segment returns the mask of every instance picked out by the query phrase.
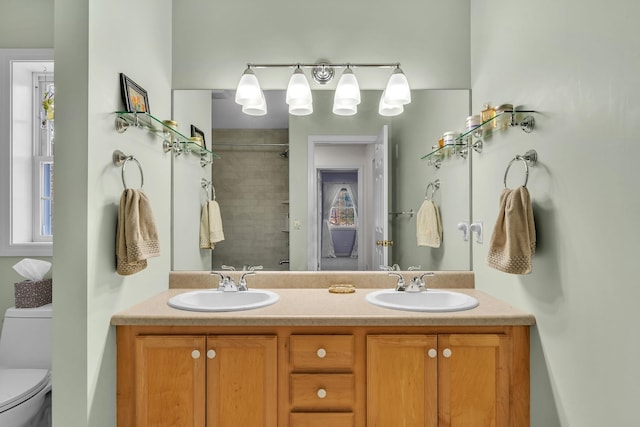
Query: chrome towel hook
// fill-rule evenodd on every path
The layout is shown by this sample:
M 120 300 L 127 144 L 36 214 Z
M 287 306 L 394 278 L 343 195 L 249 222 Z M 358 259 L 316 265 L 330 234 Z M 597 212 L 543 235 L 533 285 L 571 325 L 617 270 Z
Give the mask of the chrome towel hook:
M 519 161 L 523 161 L 525 168 L 525 181 L 522 187 L 526 187 L 528 182 L 529 170 L 529 166 L 535 166 L 537 162 L 537 153 L 535 150 L 531 149 L 523 155 L 516 155 L 509 163 L 506 169 L 504 176 L 504 187 L 507 188 L 507 178 L 510 168 L 514 162 Z
M 142 188 L 144 183 L 144 177 L 142 168 L 140 163 L 134 156 L 130 155 L 125 155 L 121 150 L 115 150 L 112 155 L 112 159 L 114 166 L 122 166 L 121 174 L 123 185 L 125 190 L 129 188 L 126 183 L 125 175 L 125 171 L 126 167 L 128 161 L 133 161 L 137 164 L 140 174 L 141 181 L 140 188 Z

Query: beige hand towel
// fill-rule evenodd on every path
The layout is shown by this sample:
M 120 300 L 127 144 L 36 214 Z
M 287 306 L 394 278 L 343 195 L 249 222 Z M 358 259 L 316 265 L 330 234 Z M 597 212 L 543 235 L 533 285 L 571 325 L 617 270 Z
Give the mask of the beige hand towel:
M 487 259 L 489 266 L 504 272 L 514 274 L 527 274 L 531 272 L 532 266 L 531 260 L 535 252 L 536 244 L 536 237 L 532 206 L 528 190 L 524 186 L 514 189 L 504 189 L 501 195 L 498 216 L 491 238 Z
M 436 248 L 440 247 L 442 239 L 442 228 L 439 210 L 438 206 L 431 200 L 426 200 L 425 198 L 417 214 L 416 221 L 417 246 L 427 246 Z
M 210 239 L 209 216 L 208 203 L 205 203 L 202 207 L 201 213 L 200 230 L 199 235 L 200 249 L 214 249 Z
M 116 238 L 116 270 L 119 275 L 130 275 L 136 273 L 146 268 L 148 258 L 160 255 L 160 250 L 157 229 L 155 221 L 148 198 L 141 189 L 126 189 L 123 193 L 120 200 Z
M 225 239 L 223 231 L 222 224 L 220 209 L 219 204 L 214 200 L 210 200 L 208 204 L 209 226 L 210 240 L 213 249 L 214 244 L 224 240 Z

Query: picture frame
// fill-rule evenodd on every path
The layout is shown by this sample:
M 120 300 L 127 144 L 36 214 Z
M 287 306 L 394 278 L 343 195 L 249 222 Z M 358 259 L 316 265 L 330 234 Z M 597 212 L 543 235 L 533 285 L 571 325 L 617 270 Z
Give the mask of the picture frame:
M 150 113 L 148 96 L 147 91 L 123 73 L 120 73 L 121 95 L 127 112 L 135 112 Z
M 195 137 L 198 136 L 201 138 L 202 142 L 202 148 L 207 149 L 205 137 L 205 136 L 204 132 L 192 124 L 190 125 L 191 133 L 191 137 Z

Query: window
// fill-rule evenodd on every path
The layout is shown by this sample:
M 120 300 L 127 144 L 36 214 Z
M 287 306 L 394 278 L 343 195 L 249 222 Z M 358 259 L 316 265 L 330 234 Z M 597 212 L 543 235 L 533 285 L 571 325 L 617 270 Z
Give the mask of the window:
M 351 196 L 347 188 L 341 188 L 334 200 L 331 206 L 329 223 L 333 226 L 342 227 L 354 227 L 356 224 L 356 210 Z
M 46 256 L 52 254 L 54 178 L 53 164 L 54 152 L 54 74 L 53 51 L 48 49 L 0 49 L 0 244 L 0 256 Z

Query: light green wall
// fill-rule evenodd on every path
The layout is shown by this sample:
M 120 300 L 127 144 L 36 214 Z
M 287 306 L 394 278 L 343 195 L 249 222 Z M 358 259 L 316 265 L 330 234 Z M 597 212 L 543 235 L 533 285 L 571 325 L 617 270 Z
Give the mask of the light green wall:
M 53 412 L 55 426 L 115 426 L 115 329 L 109 325 L 112 314 L 167 288 L 170 265 L 170 155 L 162 153 L 161 140 L 133 127 L 123 134 L 115 132 L 113 112 L 122 108 L 118 73 L 122 71 L 148 91 L 150 111 L 160 118 L 170 118 L 171 95 L 171 0 L 144 0 L 131 3 L 125 0 L 109 1 L 55 0 L 56 118 L 56 197 L 54 253 L 54 285 Z M 115 235 L 117 208 L 122 191 L 121 170 L 111 164 L 112 152 L 116 149 L 135 156 L 140 162 L 144 171 L 144 190 L 150 200 L 159 233 L 161 256 L 149 259 L 147 269 L 134 275 L 123 277 L 115 273 Z M 138 182 L 136 167 L 126 169 L 130 180 Z M 124 12 L 141 19 L 124 22 Z
M 531 394 L 532 427 L 567 427 L 630 426 L 638 423 L 637 403 L 640 392 L 640 342 L 637 338 L 639 287 L 637 278 L 640 201 L 638 194 L 640 145 L 636 134 L 640 88 L 637 83 L 640 68 L 637 17 L 640 13 L 639 2 L 563 1 L 544 0 L 533 3 L 473 0 L 471 12 L 473 109 L 477 112 L 485 101 L 508 102 L 538 110 L 536 128 L 530 135 L 513 128 L 487 141 L 483 154 L 474 157 L 474 216 L 489 225 L 489 236 L 495 222 L 504 172 L 510 159 L 532 148 L 538 150 L 539 165 L 530 169 L 529 189 L 533 202 L 538 244 L 530 276 L 509 275 L 486 267 L 487 243 L 473 246 L 476 287 L 533 313 L 538 321 L 532 332 Z M 514 165 L 508 176 L 523 179 L 522 165 Z
M 471 270 L 469 241 L 465 242 L 456 224 L 469 220 L 470 161 L 456 156 L 449 156 L 443 159 L 441 168 L 430 166 L 428 161 L 420 158 L 428 153 L 444 132 L 464 129 L 464 119 L 469 113 L 470 94 L 469 90 L 413 90 L 412 101 L 405 109 L 403 114 L 395 118 L 392 133 L 391 159 L 393 179 L 391 211 L 413 211 L 417 213 L 424 200 L 428 183 L 439 180 L 441 187 L 434 193 L 428 192 L 440 209 L 443 234 L 440 248 L 417 247 L 416 232 L 416 216 L 390 216 L 393 232 L 394 245 L 392 249 L 393 261 L 405 269 L 411 266 L 420 266 L 425 270 Z
M 0 18 L 0 48 L 49 48 L 53 47 L 54 22 L 54 0 L 3 0 L 0 4 L 1 9 Z

